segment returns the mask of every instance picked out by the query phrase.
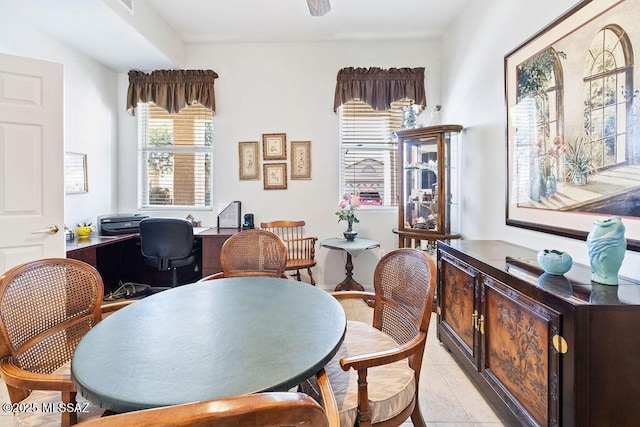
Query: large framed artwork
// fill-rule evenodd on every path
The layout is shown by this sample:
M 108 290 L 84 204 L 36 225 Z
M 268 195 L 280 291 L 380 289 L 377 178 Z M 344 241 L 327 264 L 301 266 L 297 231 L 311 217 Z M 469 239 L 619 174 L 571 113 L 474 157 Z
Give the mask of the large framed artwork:
M 635 52 L 640 52 L 640 33 L 637 29 L 640 18 L 640 1 L 588 0 L 580 2 L 568 12 L 504 57 L 505 91 L 507 107 L 507 158 L 506 223 L 510 225 L 585 240 L 594 220 L 619 215 L 625 224 L 628 249 L 640 251 L 640 61 L 635 59 Z

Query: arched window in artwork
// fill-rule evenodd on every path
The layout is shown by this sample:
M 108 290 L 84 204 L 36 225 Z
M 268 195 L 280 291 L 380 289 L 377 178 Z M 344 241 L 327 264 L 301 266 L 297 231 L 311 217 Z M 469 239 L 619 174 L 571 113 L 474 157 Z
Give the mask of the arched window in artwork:
M 536 109 L 536 132 L 538 145 L 541 150 L 541 154 L 546 152 L 552 145 L 556 136 L 560 135 L 562 127 L 562 113 L 563 74 L 560 59 L 565 57 L 565 54 L 550 47 L 525 62 L 518 67 L 518 102 L 524 98 L 529 97 L 535 99 Z
M 603 28 L 592 41 L 585 64 L 584 83 L 584 130 L 590 146 L 589 151 L 594 168 L 601 169 L 610 166 L 627 162 L 629 154 L 627 147 L 627 110 L 633 94 L 633 79 L 632 47 L 627 34 L 619 25 L 611 25 Z
M 534 200 L 539 200 L 539 196 L 552 195 L 555 191 L 555 182 L 560 173 L 560 164 L 558 160 L 563 141 L 562 137 L 563 121 L 563 72 L 561 60 L 567 57 L 564 53 L 549 47 L 521 64 L 517 68 L 517 79 L 518 83 L 517 100 L 523 111 L 528 118 L 526 125 L 518 127 L 518 132 L 529 135 L 529 141 L 535 141 L 535 147 L 529 146 L 525 148 L 530 151 L 529 164 L 520 167 L 529 169 L 528 179 L 532 183 L 540 182 L 540 189 L 528 195 Z M 546 182 L 552 182 L 547 190 Z M 538 188 L 537 184 L 530 188 Z

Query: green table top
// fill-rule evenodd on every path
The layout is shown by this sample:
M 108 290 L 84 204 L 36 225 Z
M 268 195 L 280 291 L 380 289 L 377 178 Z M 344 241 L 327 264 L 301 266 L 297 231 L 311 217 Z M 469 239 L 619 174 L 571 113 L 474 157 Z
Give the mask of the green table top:
M 346 330 L 346 317 L 341 305 L 329 293 L 305 283 L 283 279 L 262 277 L 221 279 L 182 286 L 153 295 L 115 312 L 89 331 L 77 346 L 72 361 L 72 378 L 82 396 L 104 408 L 116 412 L 123 412 L 226 397 L 262 391 L 286 391 L 313 375 L 333 357 L 342 341 Z

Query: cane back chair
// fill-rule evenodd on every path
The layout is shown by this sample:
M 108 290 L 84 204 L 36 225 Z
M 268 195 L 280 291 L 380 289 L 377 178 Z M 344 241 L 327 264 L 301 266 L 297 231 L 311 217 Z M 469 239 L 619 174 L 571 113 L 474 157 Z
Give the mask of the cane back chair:
M 348 320 L 345 339 L 338 352 L 326 367 L 331 386 L 334 391 L 340 415 L 341 426 L 399 426 L 410 416 L 415 427 L 424 427 L 425 423 L 418 404 L 419 379 L 436 283 L 436 272 L 434 260 L 421 251 L 409 248 L 402 248 L 390 252 L 381 258 L 375 269 L 374 278 L 375 293 L 354 291 L 332 293 L 338 299 L 356 298 L 374 302 L 372 326 L 359 322 Z M 313 391 L 313 384 L 305 384 L 303 388 Z
M 223 271 L 200 279 L 204 281 L 224 277 L 255 276 L 283 277 L 287 260 L 287 252 L 285 244 L 280 237 L 270 231 L 257 229 L 248 229 L 235 234 L 225 241 L 221 249 L 220 258 L 220 263 Z
M 286 271 L 295 271 L 294 275 L 299 282 L 301 278 L 300 270 L 307 269 L 311 284 L 315 286 L 315 281 L 312 274 L 311 268 L 316 265 L 315 254 L 315 245 L 317 241 L 317 237 L 305 237 L 304 234 L 305 221 L 297 221 L 277 220 L 279 221 L 265 222 L 260 223 L 261 228 L 271 231 L 280 236 L 284 242 L 287 248 L 287 260 Z
M 306 394 L 290 392 L 266 392 L 158 408 L 144 410 L 109 416 L 82 423 L 77 426 L 86 427 L 158 427 L 162 426 L 185 427 L 211 426 L 222 427 L 261 427 L 292 426 L 339 427 L 339 418 L 335 401 L 323 369 L 316 376 L 318 382 L 321 386 L 322 393 L 321 402 L 323 406 Z
M 76 389 L 70 377 L 70 360 L 80 339 L 102 319 L 102 314 L 118 309 L 132 301 L 112 303 L 101 307 L 103 295 L 103 281 L 97 270 L 87 263 L 71 259 L 51 258 L 21 264 L 5 272 L 0 278 L 0 323 L 1 347 L 0 373 L 7 387 L 11 402 L 40 408 L 43 403 L 55 403 L 76 404 Z M 77 412 L 44 414 L 40 411 L 28 412 L 20 411 L 16 413 L 17 422 L 36 425 L 50 425 L 59 421 L 63 427 L 77 423 Z M 105 411 L 95 407 L 82 413 L 83 417 L 98 416 Z

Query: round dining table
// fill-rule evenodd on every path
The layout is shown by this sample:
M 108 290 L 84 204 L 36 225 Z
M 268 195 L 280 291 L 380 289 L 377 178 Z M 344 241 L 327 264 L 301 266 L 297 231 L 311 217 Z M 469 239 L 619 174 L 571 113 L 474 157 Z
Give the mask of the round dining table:
M 314 375 L 334 356 L 343 340 L 346 329 L 346 317 L 342 306 L 326 291 L 304 283 L 285 279 L 264 277 L 239 277 L 220 279 L 180 286 L 147 297 L 121 309 L 102 320 L 83 337 L 73 355 L 71 366 L 72 379 L 81 395 L 103 408 L 117 413 L 227 397 L 265 391 L 286 391 Z

